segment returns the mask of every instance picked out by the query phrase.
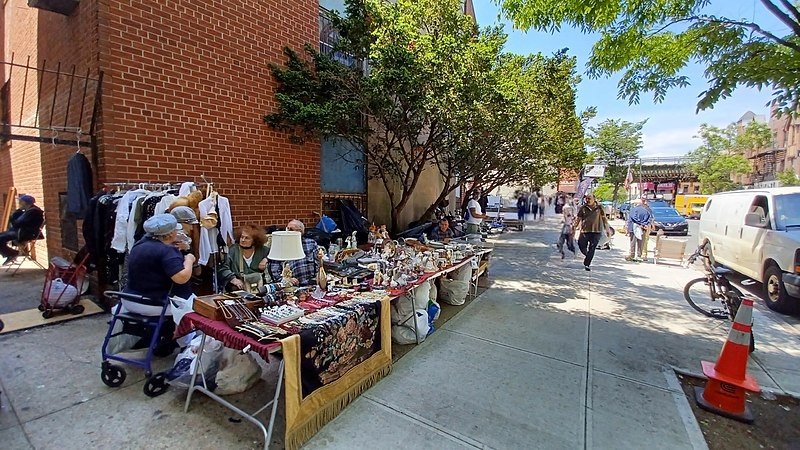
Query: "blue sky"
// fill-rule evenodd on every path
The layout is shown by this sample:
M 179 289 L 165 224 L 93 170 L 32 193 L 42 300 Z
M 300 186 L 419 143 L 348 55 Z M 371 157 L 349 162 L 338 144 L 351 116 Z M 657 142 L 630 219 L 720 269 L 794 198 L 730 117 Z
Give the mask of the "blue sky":
M 589 125 L 595 125 L 607 119 L 621 119 L 632 123 L 648 119 L 643 129 L 643 146 L 639 156 L 665 156 L 682 155 L 698 147 L 702 143 L 695 136 L 702 122 L 723 127 L 738 120 L 747 110 L 768 116 L 769 110 L 765 105 L 770 97 L 768 92 L 741 88 L 735 91 L 732 97 L 720 102 L 712 109 L 695 113 L 697 97 L 706 88 L 706 82 L 702 77 L 702 67 L 694 66 L 684 73 L 690 77 L 691 87 L 669 91 L 664 102 L 657 104 L 653 103 L 651 95 L 642 95 L 639 105 L 628 105 L 627 100 L 616 99 L 618 76 L 607 79 L 593 80 L 582 74 L 583 81 L 579 84 L 577 102 L 579 111 L 591 106 L 597 107 L 597 116 Z M 578 31 L 566 28 L 554 35 L 538 32 L 523 33 L 506 23 L 505 32 L 509 34 L 506 50 L 518 54 L 542 53 L 547 55 L 562 48 L 569 48 L 569 54 L 577 57 L 579 71 L 583 72 L 595 39 Z M 716 2 L 721 5 L 711 12 L 733 18 L 755 19 L 760 25 L 774 30 L 778 27 L 773 17 L 765 11 L 759 2 L 740 0 L 724 0 Z M 499 8 L 489 0 L 474 0 L 477 22 L 483 27 L 497 22 Z

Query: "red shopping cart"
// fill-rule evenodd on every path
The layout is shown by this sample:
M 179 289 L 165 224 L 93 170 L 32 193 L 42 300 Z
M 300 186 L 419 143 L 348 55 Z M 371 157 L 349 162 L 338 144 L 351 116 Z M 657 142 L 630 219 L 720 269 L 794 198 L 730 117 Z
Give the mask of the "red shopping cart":
M 41 302 L 38 308 L 42 313 L 42 317 L 46 319 L 52 317 L 55 310 L 64 310 L 75 315 L 84 313 L 84 306 L 79 303 L 86 276 L 86 263 L 88 259 L 88 254 L 79 263 L 70 263 L 63 258 L 57 257 L 51 259 L 49 265 L 41 298 Z

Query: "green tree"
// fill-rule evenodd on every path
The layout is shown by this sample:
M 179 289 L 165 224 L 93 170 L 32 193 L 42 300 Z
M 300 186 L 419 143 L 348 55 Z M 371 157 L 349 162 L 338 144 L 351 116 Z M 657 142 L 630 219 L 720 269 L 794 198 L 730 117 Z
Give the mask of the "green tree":
M 783 171 L 778 173 L 776 177 L 780 182 L 782 186 L 800 186 L 800 179 L 797 175 L 791 168 L 788 168 Z
M 618 191 L 616 198 L 614 195 L 614 186 L 604 182 L 600 182 L 597 186 L 593 191 L 597 199 L 601 201 L 611 201 L 617 204 L 624 202 L 626 200 L 626 195 L 622 192 Z
M 589 127 L 589 135 L 586 140 L 588 146 L 594 150 L 590 154 L 596 162 L 606 163 L 605 173 L 601 181 L 613 187 L 611 198 L 618 198 L 620 186 L 621 188 L 627 175 L 630 164 L 638 158 L 638 153 L 642 146 L 642 129 L 647 120 L 635 123 L 619 120 L 608 119 L 595 127 Z
M 783 111 L 796 111 L 800 97 L 800 13 L 796 0 L 761 0 L 752 3 L 755 9 L 757 4 L 777 19 L 778 25 L 773 29 L 745 18 L 729 17 L 712 14 L 711 0 L 663 0 L 641 1 L 603 0 L 588 2 L 581 0 L 566 0 L 555 2 L 532 0 L 496 0 L 518 29 L 557 30 L 565 24 L 589 33 L 599 33 L 600 38 L 594 45 L 588 64 L 590 77 L 608 76 L 616 72 L 622 72 L 618 95 L 632 103 L 639 103 L 641 93 L 652 92 L 655 103 L 662 101 L 670 88 L 689 86 L 691 80 L 682 72 L 691 63 L 698 63 L 705 68 L 704 76 L 708 82 L 707 88 L 699 96 L 697 110 L 712 108 L 719 100 L 729 97 L 738 86 L 769 88 L 773 91 L 773 99 Z M 716 4 L 737 3 L 719 0 Z
M 686 155 L 690 171 L 697 176 L 702 185 L 703 194 L 711 194 L 737 188 L 737 184 L 731 181 L 731 175 L 741 175 L 751 172 L 751 164 L 742 154 L 742 141 L 757 139 L 752 136 L 737 138 L 737 132 L 733 124 L 724 129 L 702 123 L 699 134 L 704 144 Z M 757 130 L 757 126 L 750 129 Z
M 315 138 L 319 136 L 343 138 L 364 151 L 368 165 L 368 175 L 381 181 L 391 203 L 391 230 L 398 231 L 398 217 L 407 205 L 425 169 L 432 164 L 448 133 L 443 120 L 460 86 L 473 70 L 484 70 L 469 64 L 470 47 L 481 41 L 474 21 L 462 12 L 459 0 L 402 0 L 395 2 L 350 0 L 346 4 L 346 14 L 331 16 L 334 27 L 340 31 L 341 39 L 335 46 L 335 51 L 367 61 L 367 70 L 360 65 L 347 67 L 316 51 L 309 44 L 305 48 L 306 58 L 287 48 L 288 61 L 285 67 L 272 66 L 272 73 L 280 83 L 277 93 L 278 111 L 265 116 L 265 121 L 273 127 L 290 132 L 295 139 Z

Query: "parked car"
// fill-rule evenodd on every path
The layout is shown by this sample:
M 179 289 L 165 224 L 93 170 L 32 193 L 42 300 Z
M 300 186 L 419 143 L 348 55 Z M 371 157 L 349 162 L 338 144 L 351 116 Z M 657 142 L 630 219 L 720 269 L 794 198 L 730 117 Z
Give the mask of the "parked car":
M 651 234 L 656 234 L 659 230 L 663 230 L 664 234 L 673 234 L 687 236 L 688 234 L 688 223 L 686 219 L 678 213 L 675 208 L 667 207 L 651 207 L 654 216 L 655 228 Z
M 766 305 L 771 309 L 781 312 L 790 312 L 800 306 L 800 187 L 786 187 L 782 188 L 742 190 L 712 195 L 706 203 L 699 221 L 699 242 L 708 241 L 711 245 L 712 256 L 715 261 L 763 284 Z

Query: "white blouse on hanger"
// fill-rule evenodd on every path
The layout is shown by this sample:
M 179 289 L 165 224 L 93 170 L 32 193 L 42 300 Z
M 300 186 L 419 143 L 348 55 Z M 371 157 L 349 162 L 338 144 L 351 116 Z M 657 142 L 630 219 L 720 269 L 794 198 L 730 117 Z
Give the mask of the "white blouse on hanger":
M 121 253 L 126 252 L 128 240 L 127 236 L 128 220 L 130 215 L 132 203 L 140 197 L 146 195 L 149 191 L 142 189 L 136 189 L 125 193 L 120 200 L 117 207 L 114 233 L 111 244 L 111 248 Z

